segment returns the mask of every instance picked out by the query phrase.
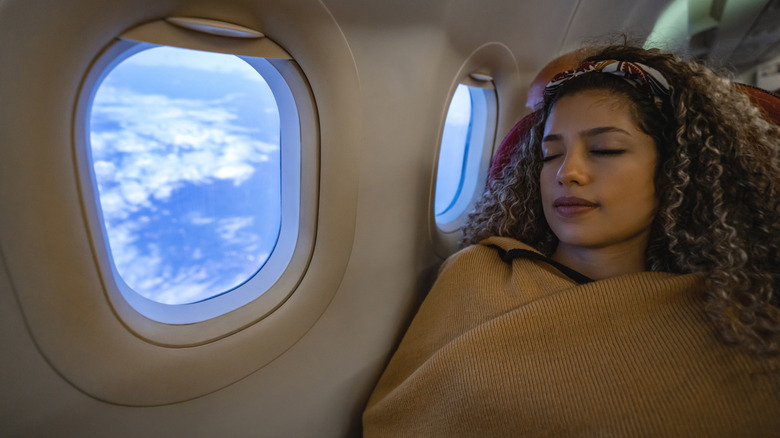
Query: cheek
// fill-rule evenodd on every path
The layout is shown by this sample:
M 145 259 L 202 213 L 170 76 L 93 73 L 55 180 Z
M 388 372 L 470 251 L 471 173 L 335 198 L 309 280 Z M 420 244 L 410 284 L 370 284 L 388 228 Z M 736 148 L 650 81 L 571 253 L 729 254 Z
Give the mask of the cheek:
M 626 203 L 627 209 L 640 213 L 654 215 L 658 202 L 657 194 L 655 188 L 655 177 L 654 172 L 650 172 L 643 168 L 638 168 L 632 172 L 628 172 L 621 178 L 612 185 L 614 196 Z
M 653 204 L 657 204 L 656 181 L 656 175 L 655 166 L 646 166 L 640 171 L 638 171 L 638 175 L 641 175 L 641 187 L 645 190 L 643 192 L 648 200 L 652 200 Z
M 547 166 L 541 170 L 539 181 L 540 199 L 542 206 L 542 210 L 545 220 L 547 220 L 553 212 L 551 211 L 554 198 L 555 198 L 554 189 L 556 185 L 556 173 L 550 170 L 551 166 Z
M 544 166 L 541 171 L 539 179 L 540 190 L 543 197 L 550 192 L 553 187 L 555 183 L 555 179 L 556 175 L 552 166 Z

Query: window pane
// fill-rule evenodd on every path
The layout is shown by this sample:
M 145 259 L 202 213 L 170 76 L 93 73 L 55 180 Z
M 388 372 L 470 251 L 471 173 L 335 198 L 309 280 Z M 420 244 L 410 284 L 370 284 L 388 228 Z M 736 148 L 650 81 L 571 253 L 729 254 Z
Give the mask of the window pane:
M 465 85 L 459 85 L 451 101 L 445 121 L 439 158 L 434 206 L 435 215 L 441 215 L 453 206 L 462 187 L 465 160 L 470 134 L 472 118 L 472 105 L 469 87 Z
M 160 303 L 181 304 L 205 300 L 235 288 L 253 276 L 263 265 L 273 250 L 279 235 L 281 214 L 280 135 L 279 112 L 271 90 L 257 71 L 236 56 L 165 47 L 156 47 L 130 56 L 110 71 L 97 90 L 90 111 L 91 156 L 107 238 L 116 271 L 127 285 L 142 295 Z

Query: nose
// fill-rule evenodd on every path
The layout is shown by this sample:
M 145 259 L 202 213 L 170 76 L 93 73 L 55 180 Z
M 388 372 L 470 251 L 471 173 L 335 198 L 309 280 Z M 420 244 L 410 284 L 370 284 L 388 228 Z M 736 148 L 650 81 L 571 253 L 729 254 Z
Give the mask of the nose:
M 558 170 L 556 177 L 557 183 L 565 186 L 580 185 L 584 185 L 589 183 L 591 179 L 587 164 L 586 159 L 582 154 L 574 152 L 566 154 Z

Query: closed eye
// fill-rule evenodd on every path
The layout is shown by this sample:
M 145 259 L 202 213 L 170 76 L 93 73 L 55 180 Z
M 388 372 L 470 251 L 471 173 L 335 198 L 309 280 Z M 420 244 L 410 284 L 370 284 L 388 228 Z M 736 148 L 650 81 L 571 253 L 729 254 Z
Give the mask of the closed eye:
M 609 156 L 615 155 L 619 155 L 624 153 L 627 151 L 624 149 L 599 149 L 595 150 L 591 150 L 590 153 L 594 155 Z
M 552 154 L 554 155 L 544 156 L 542 160 L 543 162 L 547 162 L 559 157 L 563 155 L 561 154 Z

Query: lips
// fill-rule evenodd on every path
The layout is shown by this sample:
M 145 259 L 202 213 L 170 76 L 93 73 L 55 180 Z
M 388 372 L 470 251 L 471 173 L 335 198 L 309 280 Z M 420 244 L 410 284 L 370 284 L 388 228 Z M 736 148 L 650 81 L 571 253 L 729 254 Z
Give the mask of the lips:
M 573 197 L 560 197 L 554 200 L 553 206 L 558 214 L 564 217 L 572 217 L 587 213 L 594 210 L 598 207 L 598 204 L 581 198 Z

